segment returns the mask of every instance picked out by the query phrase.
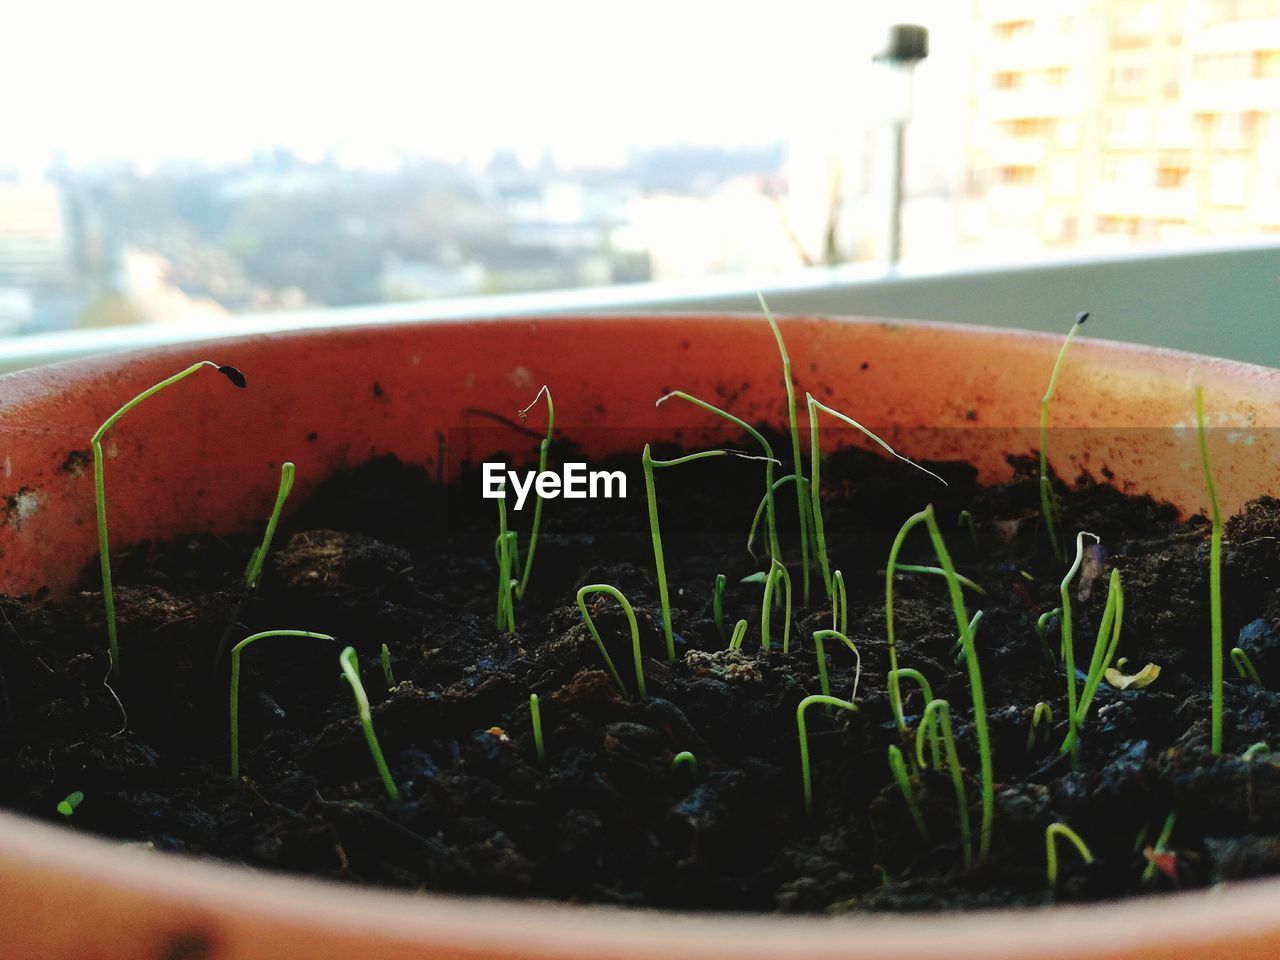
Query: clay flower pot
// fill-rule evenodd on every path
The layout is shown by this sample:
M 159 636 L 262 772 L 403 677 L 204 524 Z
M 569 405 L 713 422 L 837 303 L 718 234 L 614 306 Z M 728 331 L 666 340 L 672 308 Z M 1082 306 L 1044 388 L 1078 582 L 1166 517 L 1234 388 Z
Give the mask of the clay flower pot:
M 642 427 L 651 438 L 697 443 L 707 419 L 692 407 L 672 406 L 655 417 L 652 401 L 673 384 L 707 397 L 728 386 L 739 393 L 734 411 L 748 420 L 779 420 L 776 348 L 760 318 L 661 316 L 406 324 L 234 339 L 35 369 L 0 379 L 1 591 L 13 594 L 68 590 L 97 551 L 88 437 L 123 400 L 198 358 L 238 365 L 250 389 L 234 391 L 219 377 L 201 375 L 146 402 L 112 432 L 105 450 L 129 465 L 110 476 L 113 544 L 204 531 L 249 531 L 274 492 L 282 457 L 298 463 L 297 504 L 331 471 L 391 451 L 410 461 L 431 462 L 439 432 L 463 424 L 467 408 L 516 409 L 542 382 L 553 384 L 562 431 L 585 438 L 587 457 L 600 457 L 623 432 L 590 427 Z M 0 953 L 7 957 L 326 958 L 348 956 L 510 958 L 824 957 L 865 958 L 1268 957 L 1280 956 L 1280 880 L 1106 905 L 958 916 L 860 917 L 855 921 L 768 917 L 691 917 L 367 891 L 131 850 L 10 814 L 0 814 Z M 782 322 L 799 380 L 827 402 L 852 412 L 912 456 L 967 458 L 991 481 L 1008 475 L 1007 454 L 1033 450 L 1038 402 L 1060 341 L 1057 337 L 937 324 L 798 318 Z M 1280 373 L 1179 353 L 1080 340 L 1063 374 L 1054 408 L 1054 427 L 1090 427 L 1056 434 L 1052 452 L 1059 474 L 1106 470 L 1124 490 L 1151 493 L 1193 513 L 1205 507 L 1192 423 L 1192 383 L 1204 384 L 1216 425 L 1249 429 L 1250 440 L 1232 445 L 1233 430 L 1217 431 L 1213 464 L 1224 511 L 1235 512 L 1249 497 L 1280 493 L 1280 440 L 1262 428 L 1280 425 Z

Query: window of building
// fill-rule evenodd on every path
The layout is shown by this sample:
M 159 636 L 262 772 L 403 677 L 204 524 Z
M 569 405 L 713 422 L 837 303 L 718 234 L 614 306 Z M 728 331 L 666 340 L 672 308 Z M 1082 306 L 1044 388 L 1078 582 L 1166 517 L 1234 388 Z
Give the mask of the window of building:
M 997 39 L 1009 40 L 1030 35 L 1034 30 L 1034 21 L 1029 19 L 1018 19 L 998 22 L 993 25 L 992 32 Z
M 999 71 L 993 75 L 993 84 L 994 88 L 1003 90 L 1012 89 L 1016 89 L 1022 86 L 1022 76 L 1019 72 L 1013 71 Z
M 998 168 L 998 182 L 1005 185 L 1011 185 L 1022 186 L 1034 183 L 1036 175 L 1036 168 L 1031 165 L 1005 165 Z
M 1275 50 L 1265 50 L 1255 51 L 1253 55 L 1253 65 L 1252 76 L 1260 78 L 1273 78 L 1280 77 L 1280 49 Z
M 1164 189 L 1179 189 L 1185 185 L 1190 175 L 1190 168 L 1184 164 L 1162 163 L 1156 167 L 1155 183 L 1157 188 Z
M 1097 233 L 1107 235 L 1136 236 L 1139 230 L 1139 221 L 1137 217 L 1115 216 L 1104 216 L 1097 219 Z

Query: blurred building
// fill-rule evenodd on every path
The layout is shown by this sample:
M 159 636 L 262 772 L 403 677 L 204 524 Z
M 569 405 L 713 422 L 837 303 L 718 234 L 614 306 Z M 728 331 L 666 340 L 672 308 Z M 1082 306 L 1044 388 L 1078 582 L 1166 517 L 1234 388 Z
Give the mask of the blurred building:
M 1280 231 L 1280 0 L 976 0 L 970 111 L 966 146 L 967 186 L 961 228 L 966 240 L 999 250 L 1138 242 Z

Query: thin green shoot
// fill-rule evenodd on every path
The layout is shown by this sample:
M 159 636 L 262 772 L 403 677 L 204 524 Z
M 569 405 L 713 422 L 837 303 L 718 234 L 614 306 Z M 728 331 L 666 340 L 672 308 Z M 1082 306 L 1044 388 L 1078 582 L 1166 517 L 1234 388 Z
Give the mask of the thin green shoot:
M 65 817 L 71 817 L 84 799 L 84 793 L 78 790 L 70 793 L 61 801 L 57 805 L 56 809 L 58 813 Z
M 806 393 L 810 430 L 810 477 L 809 481 L 816 549 L 828 596 L 832 594 L 833 586 L 827 551 L 821 505 L 821 452 L 817 413 L 821 410 L 859 431 L 895 458 L 933 477 L 946 486 L 946 481 L 936 474 L 906 457 L 899 454 L 886 442 L 873 432 L 852 418 L 820 402 L 810 394 Z
M 591 584 L 583 587 L 577 592 L 577 605 L 614 681 L 625 695 L 626 690 L 589 612 L 585 600 L 588 595 L 602 593 L 614 598 L 622 607 L 628 621 L 631 637 L 635 677 L 639 695 L 642 699 L 647 696 L 643 667 L 640 634 L 636 618 L 632 606 L 625 596 L 615 587 L 605 584 Z
M 840 570 L 835 570 L 832 575 L 833 582 L 835 587 L 832 598 L 832 606 L 833 624 L 838 623 L 839 630 L 843 633 L 848 633 L 848 601 L 844 578 Z
M 971 541 L 974 547 L 978 547 L 978 537 L 974 520 L 970 511 L 966 509 L 959 512 L 957 526 L 963 529 L 967 529 L 969 533 Z
M 906 723 L 901 694 L 901 680 L 913 680 L 920 688 L 925 706 L 934 700 L 932 688 L 925 676 L 919 671 L 913 668 L 897 668 L 890 671 L 887 678 L 888 695 L 895 722 L 904 739 L 911 736 L 910 730 Z M 938 767 L 941 763 L 941 746 L 935 729 L 930 734 L 933 753 L 933 767 Z
M 1055 557 L 1062 557 L 1057 534 L 1057 504 L 1048 471 L 1047 452 L 1048 428 L 1051 402 L 1070 343 L 1082 324 L 1088 319 L 1089 313 L 1078 313 L 1061 347 L 1054 364 L 1048 386 L 1041 400 L 1039 434 L 1039 485 L 1042 515 Z
M 722 641 L 725 639 L 725 628 L 723 602 L 727 581 L 726 575 L 717 573 L 714 584 L 712 602 L 713 617 L 717 631 Z
M 1152 850 L 1154 854 L 1162 854 L 1168 852 L 1169 845 L 1176 820 L 1176 811 L 1171 811 L 1165 819 L 1162 829 Z M 1156 864 L 1154 857 L 1149 857 L 1141 877 L 1143 883 L 1149 883 L 1154 879 Z
M 810 601 L 810 575 L 811 559 L 810 542 L 811 510 L 803 468 L 795 393 L 791 362 L 780 330 L 761 293 L 757 291 L 757 296 L 777 344 L 782 363 L 792 449 L 794 476 L 797 482 L 796 495 L 802 559 L 802 594 L 804 606 L 808 606 Z
M 544 502 L 543 497 L 537 492 L 535 483 L 535 495 L 534 512 L 524 564 L 523 571 L 514 590 L 515 599 L 522 600 L 526 592 L 532 568 L 540 527 Z M 531 403 L 517 413 L 522 423 L 526 421 L 529 412 L 539 399 L 545 397 L 547 410 L 547 433 L 540 443 L 539 460 L 539 476 L 547 470 L 548 455 L 554 432 L 554 405 L 548 385 L 543 385 Z
M 517 583 L 512 574 L 516 560 L 514 556 L 512 538 L 508 535 L 506 507 L 506 488 L 504 483 L 500 496 L 496 498 L 499 523 L 499 531 L 495 543 L 495 558 L 498 571 L 498 584 L 495 623 L 498 630 L 515 631 L 514 606 L 514 587 Z
M 231 776 L 234 781 L 240 778 L 238 709 L 241 666 L 240 659 L 243 652 L 246 648 L 259 640 L 270 637 L 300 637 L 333 641 L 333 637 L 326 634 L 297 630 L 271 630 L 253 634 L 240 641 L 230 651 L 230 758 Z
M 530 719 L 534 740 L 536 754 L 539 764 L 545 766 L 546 762 L 546 755 L 541 718 L 539 696 L 535 693 L 530 695 L 529 701 Z
M 387 643 L 382 643 L 380 650 L 380 661 L 383 671 L 385 681 L 389 691 L 396 686 L 389 649 Z
M 928 844 L 930 839 L 928 830 L 918 805 L 902 753 L 899 747 L 891 744 L 888 748 L 888 762 L 892 775 L 904 798 L 911 817 L 922 840 Z
M 1271 752 L 1269 745 L 1264 742 L 1256 742 L 1246 749 L 1242 754 L 1242 759 L 1246 762 L 1251 762 L 1259 757 L 1269 755 Z
M 1038 741 L 1047 742 L 1050 735 L 1053 721 L 1053 715 L 1050 703 L 1041 701 L 1036 704 L 1034 709 L 1026 743 L 1026 751 L 1031 753 Z M 1043 729 L 1043 737 L 1039 732 Z
M 673 756 L 671 766 L 673 771 L 678 770 L 682 767 L 686 769 L 690 777 L 696 778 L 698 773 L 698 764 L 695 755 L 689 751 L 681 751 Z
M 791 631 L 792 609 L 792 583 L 787 568 L 773 558 L 770 572 L 765 581 L 761 613 L 761 649 L 767 652 L 770 648 L 770 616 L 775 586 L 780 580 L 784 587 L 784 629 L 782 649 L 783 654 L 789 652 L 789 640 Z
M 1050 666 L 1056 667 L 1057 660 L 1052 651 L 1048 638 L 1048 626 L 1051 620 L 1056 617 L 1061 617 L 1062 612 L 1061 608 L 1057 607 L 1040 615 L 1036 623 L 1036 631 L 1044 654 Z
M 965 650 L 962 637 L 958 637 L 953 646 L 951 652 L 954 662 L 958 664 L 963 661 L 965 654 Z M 981 610 L 975 612 L 969 623 L 969 629 L 971 638 L 976 642 L 977 630 L 981 622 L 984 612 Z
M 339 660 L 343 675 L 351 687 L 357 707 L 359 719 L 364 732 L 366 741 L 383 784 L 390 799 L 394 802 L 400 802 L 400 792 L 388 768 L 374 729 L 369 702 L 361 681 L 357 656 L 355 649 L 349 646 L 344 649 L 340 655 Z
M 1090 665 L 1076 714 L 1076 730 L 1068 733 L 1068 740 L 1063 745 L 1060 752 L 1064 753 L 1074 748 L 1074 738 L 1078 737 L 1078 728 L 1083 725 L 1087 717 L 1089 707 L 1116 653 L 1122 629 L 1124 610 L 1124 594 L 1119 569 L 1113 569 L 1110 578 L 1107 601 L 1101 621 Z
M 1212 519 L 1209 578 L 1211 641 L 1211 749 L 1214 756 L 1222 753 L 1223 686 L 1223 661 L 1221 567 L 1223 524 L 1211 469 L 1205 424 L 1203 388 L 1197 385 L 1195 395 L 1198 443 Z
M 1072 629 L 1072 615 L 1070 593 L 1070 585 L 1083 564 L 1084 537 L 1092 537 L 1095 542 L 1100 542 L 1100 538 L 1089 532 L 1082 531 L 1077 534 L 1075 560 L 1060 583 L 1060 599 L 1062 612 L 1060 626 L 1064 668 L 1067 689 L 1069 733 L 1064 745 L 1072 752 L 1073 764 L 1078 761 L 1078 745 L 1077 727 L 1079 723 L 1078 712 L 1076 671 Z
M 748 627 L 748 621 L 745 619 L 741 619 L 736 623 L 732 632 L 729 644 L 727 649 L 734 650 L 740 650 L 742 646 Z
M 767 494 L 762 496 L 757 506 L 748 534 L 746 546 L 749 554 L 753 557 L 758 557 L 755 551 L 755 540 L 760 525 L 766 514 L 769 498 Z M 789 474 L 775 480 L 771 489 L 775 494 L 787 484 L 796 482 L 797 478 L 795 474 Z
M 1238 674 L 1243 679 L 1247 679 L 1260 689 L 1266 689 L 1248 653 L 1240 647 L 1233 647 L 1230 652 L 1230 656 Z
M 675 662 L 675 653 L 670 604 L 653 471 L 658 468 L 668 468 L 710 457 L 729 455 L 727 450 L 709 450 L 686 455 L 670 460 L 654 460 L 651 455 L 650 445 L 646 443 L 642 455 L 642 466 L 644 475 L 651 536 L 653 546 L 657 581 L 662 612 L 664 637 L 668 662 Z
M 247 385 L 243 375 L 237 368 L 208 361 L 200 361 L 143 391 L 126 403 L 106 420 L 94 433 L 90 441 L 93 458 L 96 513 L 105 616 L 107 623 L 110 672 L 118 677 L 121 671 L 110 557 L 104 474 L 104 457 L 101 445 L 103 437 L 125 414 L 150 397 L 207 366 L 223 374 L 235 386 L 243 388 Z
M 897 573 L 912 573 L 941 576 L 945 576 L 945 570 L 935 566 L 908 564 L 896 564 Z M 957 572 L 956 577 L 962 586 L 980 595 L 986 596 L 988 591 L 971 579 Z
M 777 462 L 772 447 L 764 436 L 745 421 L 726 411 L 706 401 L 680 390 L 675 390 L 658 399 L 655 405 L 660 406 L 672 398 L 682 399 L 737 426 L 750 436 L 761 447 L 766 463 L 764 490 L 767 498 L 766 517 L 770 556 L 779 562 L 783 561 L 777 532 L 775 503 L 773 490 L 774 484 L 774 467 Z
M 1049 825 L 1045 831 L 1046 861 L 1046 876 L 1050 890 L 1056 890 L 1058 875 L 1058 861 L 1056 841 L 1063 838 L 1070 841 L 1086 864 L 1094 863 L 1094 855 L 1082 838 L 1068 826 L 1060 821 Z
M 925 758 L 924 741 L 931 730 L 935 741 L 940 730 L 957 802 L 963 862 L 966 869 L 971 866 L 973 854 L 972 847 L 972 835 L 967 800 L 964 787 L 963 775 L 955 745 L 954 735 L 950 718 L 950 709 L 948 701 L 936 698 L 925 707 L 916 739 L 916 761 L 922 769 L 928 766 Z M 937 720 L 936 726 L 930 723 L 936 714 Z
M 856 702 L 862 669 L 860 655 L 855 645 L 844 633 L 834 630 L 818 630 L 813 635 L 821 691 L 823 695 L 830 696 L 830 686 L 824 646 L 824 641 L 828 639 L 835 639 L 844 643 L 851 651 L 855 658 L 855 674 L 852 691 L 849 697 L 849 702 Z
M 810 695 L 799 702 L 796 711 L 797 732 L 800 752 L 803 792 L 806 815 L 812 816 L 813 808 L 813 795 L 806 720 L 805 716 L 807 709 L 817 703 L 855 712 L 859 709 L 854 703 L 825 695 Z

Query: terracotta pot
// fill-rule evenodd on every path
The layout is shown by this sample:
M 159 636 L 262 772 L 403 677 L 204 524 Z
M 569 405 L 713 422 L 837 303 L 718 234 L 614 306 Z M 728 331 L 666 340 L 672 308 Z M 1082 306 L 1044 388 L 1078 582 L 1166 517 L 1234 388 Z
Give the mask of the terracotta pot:
M 649 438 L 699 443 L 708 421 L 687 405 L 653 408 L 654 399 L 673 386 L 711 397 L 731 388 L 736 412 L 748 420 L 782 421 L 775 343 L 759 317 L 661 317 L 408 324 L 241 338 L 35 369 L 0 379 L 0 485 L 7 507 L 0 523 L 3 592 L 67 591 L 97 553 L 88 437 L 126 398 L 198 358 L 239 365 L 250 382 L 245 392 L 203 372 L 141 405 L 108 436 L 108 494 L 113 542 L 252 528 L 273 494 L 282 458 L 298 463 L 297 504 L 334 468 L 389 451 L 418 462 L 434 461 L 440 431 L 465 424 L 468 409 L 515 410 L 544 382 L 553 385 L 562 432 L 589 438 L 588 456 L 599 456 L 620 434 L 590 427 L 640 426 Z M 769 917 L 689 917 L 365 891 L 130 850 L 7 813 L 0 816 L 0 954 L 6 957 L 81 958 L 578 957 L 582 958 L 755 957 L 994 958 L 1280 956 L 1280 880 L 1112 905 L 962 916 L 859 918 L 851 922 Z M 1006 455 L 1032 451 L 1038 407 L 1059 338 L 970 327 L 839 319 L 790 319 L 783 324 L 800 386 L 887 434 L 914 456 L 960 456 L 977 464 L 989 481 L 1008 474 Z M 1051 448 L 1060 473 L 1107 470 L 1119 484 L 1199 511 L 1204 499 L 1192 423 L 1192 383 L 1203 383 L 1215 425 L 1214 465 L 1224 509 L 1234 511 L 1250 496 L 1280 493 L 1280 439 L 1264 428 L 1280 424 L 1280 372 L 1171 352 L 1082 340 L 1073 347 L 1054 405 L 1054 426 L 1091 428 L 1056 434 Z

